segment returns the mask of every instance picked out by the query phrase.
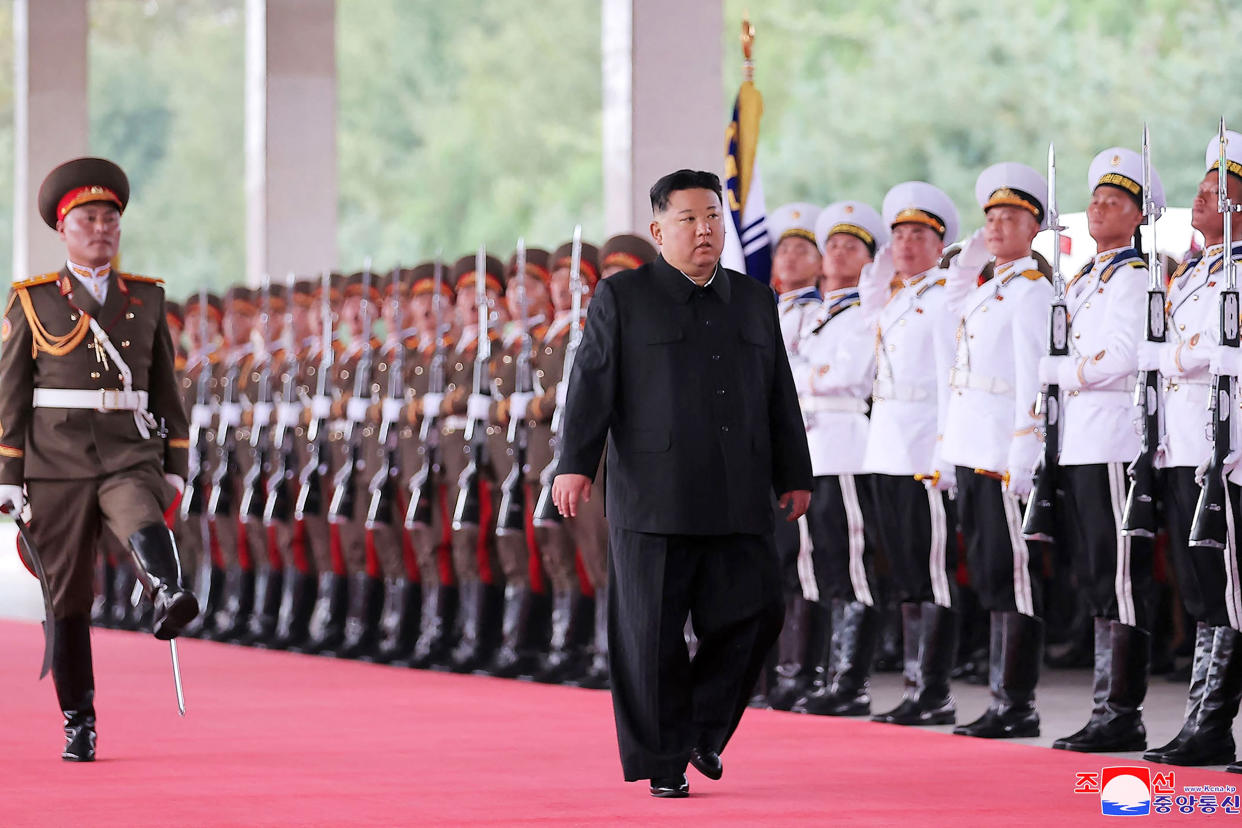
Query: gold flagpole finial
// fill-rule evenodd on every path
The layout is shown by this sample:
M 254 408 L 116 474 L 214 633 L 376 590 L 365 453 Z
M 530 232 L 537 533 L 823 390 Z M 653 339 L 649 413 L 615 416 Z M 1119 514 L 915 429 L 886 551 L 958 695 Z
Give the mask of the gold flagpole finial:
M 742 22 L 740 39 L 744 58 L 744 79 L 747 81 L 753 81 L 753 64 L 752 53 L 755 36 L 755 30 L 749 19 L 748 12 L 744 17 Z

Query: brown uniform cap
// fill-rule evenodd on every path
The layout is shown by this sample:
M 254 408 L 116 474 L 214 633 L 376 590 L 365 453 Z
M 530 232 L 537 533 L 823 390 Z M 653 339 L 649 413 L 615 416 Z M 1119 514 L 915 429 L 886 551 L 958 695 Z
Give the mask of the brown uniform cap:
M 583 241 L 581 248 L 580 272 L 583 279 L 593 286 L 598 282 L 600 274 L 600 260 L 599 249 L 592 244 Z M 572 260 L 572 242 L 567 242 L 556 249 L 552 259 L 551 271 L 555 271 L 562 267 L 570 267 Z
M 545 284 L 549 283 L 551 272 L 550 267 L 551 253 L 541 248 L 527 248 L 526 253 L 526 263 L 527 273 L 537 278 Z M 506 282 L 516 276 L 517 268 L 517 257 L 515 252 L 510 258 L 505 274 Z
M 411 279 L 412 291 L 414 295 L 431 294 L 435 289 L 435 262 L 428 261 L 419 264 L 411 269 Z M 445 266 L 442 270 L 441 285 L 441 294 L 452 302 L 455 298 L 455 292 L 452 284 L 453 279 L 451 274 Z
M 206 302 L 209 316 L 215 318 L 218 322 L 222 317 L 223 304 L 220 296 L 210 292 L 209 291 L 206 295 Z M 187 317 L 197 312 L 200 298 L 200 294 L 196 292 L 188 297 L 184 303 L 184 315 Z
M 475 288 L 475 262 L 476 256 L 472 254 L 460 258 L 453 267 L 453 279 L 456 292 L 460 293 L 465 290 L 471 290 Z M 504 293 L 503 281 L 505 268 L 501 261 L 493 256 L 487 255 L 485 267 L 486 271 L 485 280 L 485 288 L 494 289 L 499 295 Z
M 655 259 L 658 255 L 655 246 L 645 238 L 632 234 L 621 234 L 610 237 L 605 243 L 601 252 L 601 267 L 618 266 L 624 269 L 634 269 Z
M 103 201 L 113 203 L 122 213 L 128 202 L 130 191 L 128 179 L 121 168 L 109 160 L 93 157 L 84 157 L 69 161 L 53 169 L 45 178 L 40 187 L 38 195 L 39 214 L 50 228 L 56 229 L 58 223 L 73 208 L 84 204 Z

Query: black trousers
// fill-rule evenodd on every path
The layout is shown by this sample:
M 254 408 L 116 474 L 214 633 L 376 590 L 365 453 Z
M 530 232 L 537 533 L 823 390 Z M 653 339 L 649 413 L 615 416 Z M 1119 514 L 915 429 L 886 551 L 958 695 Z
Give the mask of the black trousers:
M 783 623 L 783 610 L 776 555 L 770 535 L 674 536 L 634 532 L 610 526 L 610 562 L 608 638 L 612 696 L 622 768 L 626 781 L 681 774 L 685 769 L 692 747 L 722 750 L 739 722 L 763 662 Z M 694 659 L 689 658 L 684 632 L 688 616 L 699 643 Z
M 868 476 L 862 475 L 827 475 L 814 478 L 811 504 L 807 514 L 808 525 L 813 545 L 814 570 L 821 603 L 828 606 L 833 598 L 860 602 L 868 606 L 876 606 L 880 599 L 874 569 L 874 549 L 863 516 L 871 511 Z
M 1146 630 L 1151 630 L 1154 581 L 1153 572 L 1154 543 L 1152 539 L 1124 536 L 1119 531 L 1128 488 L 1125 464 L 1117 463 L 1061 466 L 1060 478 L 1066 530 L 1077 581 L 1093 617 L 1107 618 Z
M 978 474 L 972 469 L 958 466 L 957 471 L 957 491 L 958 513 L 965 541 L 970 580 L 978 594 L 983 610 L 1002 612 L 1015 612 L 1038 617 L 1042 615 L 1041 591 L 1039 587 L 1041 551 L 1039 544 L 1026 542 L 1021 535 L 1023 505 L 1017 498 L 1004 493 L 1001 481 L 986 475 Z
M 871 479 L 871 506 L 863 506 L 866 512 L 876 517 L 872 522 L 877 531 L 877 538 L 888 558 L 891 572 L 901 602 L 933 602 L 945 607 L 957 607 L 955 526 L 957 521 L 954 503 L 944 492 L 931 491 L 913 477 L 872 474 Z
M 1169 541 L 1169 554 L 1185 608 L 1195 621 L 1215 626 L 1230 626 L 1230 616 L 1242 613 L 1239 608 L 1236 549 L 1236 534 L 1231 551 L 1189 547 L 1189 537 L 1200 489 L 1195 479 L 1195 469 L 1190 467 L 1174 467 L 1163 469 L 1163 496 Z M 1237 487 L 1229 483 L 1230 503 L 1234 517 L 1232 521 L 1236 531 L 1238 508 Z M 1235 611 L 1231 613 L 1231 603 Z

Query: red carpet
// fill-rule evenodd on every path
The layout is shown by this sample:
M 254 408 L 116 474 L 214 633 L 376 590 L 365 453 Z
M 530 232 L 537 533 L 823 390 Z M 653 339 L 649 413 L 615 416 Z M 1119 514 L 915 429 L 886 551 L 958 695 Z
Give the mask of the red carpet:
M 446 675 L 189 641 L 181 642 L 188 716 L 177 718 L 166 644 L 135 634 L 100 631 L 94 633 L 101 759 L 92 766 L 61 762 L 60 721 L 50 681 L 35 682 L 42 640 L 37 625 L 0 622 L 0 722 L 0 825 L 398 825 L 554 822 L 568 824 L 905 824 L 914 825 L 1078 824 L 1101 821 L 1099 796 L 1073 793 L 1075 774 L 1125 762 L 862 722 L 751 710 L 725 756 L 725 778 L 713 783 L 690 771 L 691 799 L 653 801 L 643 785 L 621 782 L 608 694 L 494 679 Z M 1242 776 L 1177 768 L 1177 787 L 1188 784 L 1238 784 Z M 1175 812 L 1164 819 L 1191 824 Z

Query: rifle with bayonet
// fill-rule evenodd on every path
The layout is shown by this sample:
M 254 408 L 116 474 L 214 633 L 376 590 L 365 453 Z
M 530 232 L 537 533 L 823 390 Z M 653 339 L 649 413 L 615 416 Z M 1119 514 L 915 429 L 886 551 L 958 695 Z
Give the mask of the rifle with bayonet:
M 405 521 L 406 529 L 427 528 L 432 525 L 441 469 L 439 416 L 445 388 L 445 367 L 447 359 L 447 346 L 442 308 L 443 264 L 438 254 L 435 263 L 432 303 L 435 331 L 434 352 L 429 370 L 428 389 L 422 398 L 422 420 L 420 428 L 420 453 L 423 459 L 422 465 L 409 481 L 410 499 Z
M 1047 384 L 1042 390 L 1036 404 L 1036 414 L 1043 417 L 1043 450 L 1035 472 L 1031 495 L 1028 501 L 1021 533 L 1026 540 L 1053 541 L 1056 531 L 1055 507 L 1057 495 L 1060 443 L 1060 390 L 1058 384 Z M 1060 224 L 1056 192 L 1056 171 L 1054 146 L 1050 143 L 1048 155 L 1048 227 L 1053 231 L 1052 277 L 1054 295 L 1050 310 L 1048 354 L 1054 357 L 1068 356 L 1069 321 L 1066 300 L 1066 284 L 1060 266 L 1061 246 L 1061 234 L 1064 229 Z
M 263 515 L 264 523 L 287 522 L 293 517 L 295 506 L 294 478 L 297 473 L 296 430 L 300 418 L 301 406 L 298 399 L 298 383 L 301 367 L 294 322 L 295 276 L 291 270 L 287 275 L 286 294 L 286 308 L 283 333 L 284 355 L 280 400 L 275 409 L 276 421 L 271 447 L 273 458 L 267 482 L 267 495 Z
M 497 526 L 497 535 L 525 534 L 526 491 L 525 482 L 528 461 L 529 436 L 525 411 L 533 395 L 533 376 L 531 362 L 533 345 L 525 280 L 526 272 L 526 253 L 524 239 L 519 239 L 516 257 L 516 294 L 520 317 L 519 351 L 515 359 L 515 377 L 513 390 L 509 397 L 509 420 L 507 440 L 513 460 L 512 467 L 502 484 Z
M 475 274 L 476 305 L 478 316 L 478 327 L 472 389 L 467 406 L 466 449 L 469 459 L 458 480 L 459 493 L 453 516 L 452 528 L 456 531 L 479 527 L 481 498 L 480 493 L 482 472 L 487 465 L 487 429 L 490 417 L 491 393 L 490 365 L 491 345 L 489 332 L 490 310 L 486 289 L 486 250 L 481 244 L 476 255 Z
M 1128 536 L 1153 538 L 1158 528 L 1158 518 L 1156 510 L 1156 473 L 1155 462 L 1160 443 L 1159 374 L 1157 370 L 1140 372 L 1135 390 L 1136 402 L 1141 411 L 1141 451 L 1126 470 L 1131 481 L 1122 517 L 1122 533 Z M 1149 288 L 1147 293 L 1146 342 L 1164 343 L 1166 338 L 1165 293 L 1161 262 L 1156 239 L 1156 224 L 1164 209 L 1153 194 L 1153 177 L 1148 126 L 1144 124 L 1142 141 L 1143 209 L 1148 231 L 1149 259 Z
M 329 453 L 328 446 L 328 421 L 331 415 L 331 399 L 328 383 L 335 359 L 333 316 L 331 306 L 331 273 L 325 270 L 322 276 L 320 306 L 320 331 L 321 351 L 315 395 L 310 401 L 311 418 L 308 427 L 308 459 L 299 475 L 299 488 L 294 518 L 301 520 L 307 515 L 324 517 L 326 502 L 324 487 L 328 472 Z
M 210 471 L 209 466 L 210 439 L 209 435 L 212 419 L 211 405 L 209 398 L 212 369 L 210 356 L 215 347 L 209 348 L 209 330 L 207 316 L 207 290 L 205 284 L 200 287 L 198 298 L 198 347 L 197 360 L 199 372 L 196 381 L 195 401 L 191 410 L 190 453 L 189 464 L 190 473 L 183 496 L 180 509 L 182 519 L 187 520 L 194 515 L 202 515 L 206 505 Z
M 256 387 L 256 396 L 251 409 L 250 445 L 252 457 L 252 464 L 243 479 L 240 513 L 243 518 L 263 520 L 266 503 L 266 481 L 270 473 L 269 430 L 273 412 L 272 391 L 272 371 L 275 354 L 272 344 L 272 303 L 270 278 L 265 274 L 263 280 L 260 325 L 262 348 L 259 377 Z
M 405 405 L 405 355 L 404 306 L 406 298 L 403 292 L 402 271 L 398 266 L 391 275 L 392 332 L 388 338 L 393 351 L 388 363 L 388 381 L 387 392 L 381 404 L 379 442 L 382 452 L 380 465 L 370 483 L 371 494 L 366 522 L 367 529 L 379 524 L 392 524 L 394 528 L 400 528 L 395 516 L 399 508 L 399 491 L 401 483 L 400 452 L 400 421 Z
M 1227 460 L 1232 448 L 1231 424 L 1234 377 L 1219 371 L 1211 379 L 1212 396 L 1210 401 L 1212 452 L 1200 485 L 1201 489 L 1192 523 L 1189 541 L 1190 546 L 1225 550 L 1228 541 L 1227 490 L 1226 486 Z M 1239 346 L 1239 298 L 1232 246 L 1232 214 L 1240 208 L 1230 200 L 1227 187 L 1227 139 L 1224 117 L 1220 120 L 1218 176 L 1218 209 L 1223 215 L 1223 263 L 1225 287 L 1219 294 L 1220 327 L 1219 346 L 1236 350 Z
M 216 436 L 219 461 L 212 478 L 210 499 L 208 505 L 209 514 L 218 518 L 236 517 L 236 494 L 234 486 L 234 470 L 237 464 L 237 450 L 236 429 L 240 426 L 242 409 L 238 399 L 238 386 L 241 380 L 242 367 L 246 359 L 246 352 L 240 349 L 234 355 L 224 375 Z
M 564 407 L 575 356 L 581 340 L 582 296 L 584 287 L 581 277 L 581 225 L 577 225 L 573 234 L 570 271 L 571 311 L 570 330 L 561 379 L 557 386 L 556 403 L 551 425 L 553 457 L 540 474 L 541 491 L 533 513 L 533 523 L 537 526 L 552 526 L 562 523 L 562 518 L 552 498 L 552 486 L 561 459 L 562 445 L 559 435 L 563 425 Z
M 365 460 L 362 447 L 363 434 L 371 391 L 371 371 L 373 359 L 372 341 L 371 294 L 372 278 L 371 261 L 367 259 L 364 266 L 359 312 L 361 324 L 361 343 L 355 368 L 353 393 L 346 406 L 346 416 L 343 438 L 347 444 L 345 460 L 334 475 L 332 499 L 329 508 L 329 520 L 334 523 L 346 522 L 353 519 L 358 496 L 357 473 L 365 470 Z

